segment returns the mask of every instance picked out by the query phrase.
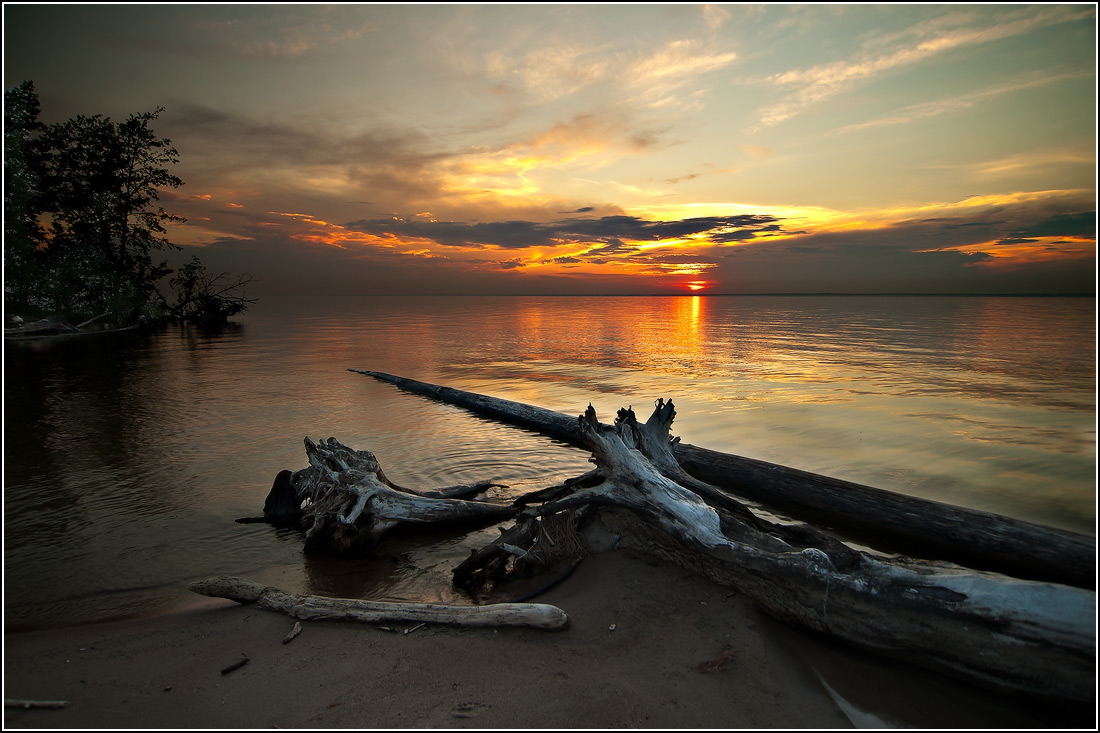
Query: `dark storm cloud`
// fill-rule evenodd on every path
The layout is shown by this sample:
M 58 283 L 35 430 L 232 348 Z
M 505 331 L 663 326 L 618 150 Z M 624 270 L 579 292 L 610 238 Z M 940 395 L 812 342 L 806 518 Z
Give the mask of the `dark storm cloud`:
M 1024 237 L 1067 236 L 1091 236 L 1096 234 L 1096 211 L 1090 212 L 1081 212 L 1057 214 L 1043 221 L 1036 223 L 1017 232 L 1017 236 Z
M 781 231 L 777 218 L 769 215 L 747 215 L 700 217 L 669 221 L 652 221 L 630 216 L 618 215 L 596 218 L 570 219 L 544 223 L 525 221 L 510 221 L 483 223 L 446 222 L 407 218 L 360 220 L 345 224 L 347 228 L 377 235 L 409 236 L 428 239 L 445 246 L 518 248 L 566 244 L 605 243 L 599 251 L 605 254 L 625 246 L 623 240 L 654 241 L 715 232 L 707 237 L 712 244 L 749 240 L 758 233 Z

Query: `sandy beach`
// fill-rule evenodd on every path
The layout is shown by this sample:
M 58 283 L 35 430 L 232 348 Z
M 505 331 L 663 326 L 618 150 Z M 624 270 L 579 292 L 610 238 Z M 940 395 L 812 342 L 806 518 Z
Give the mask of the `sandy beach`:
M 192 609 L 160 617 L 80 627 L 9 634 L 5 638 L 5 698 L 69 701 L 64 709 L 5 709 L 5 728 L 810 728 L 897 727 L 949 728 L 1092 727 L 1094 709 L 1030 703 L 982 690 L 921 670 L 835 646 L 764 617 L 747 598 L 633 551 L 618 550 L 588 557 L 571 577 L 538 599 L 567 610 L 571 625 L 560 633 L 523 629 L 463 629 L 429 625 L 404 634 L 412 623 L 389 630 L 347 622 L 305 622 L 303 633 L 286 645 L 282 641 L 293 625 L 291 617 L 226 601 L 204 599 Z M 220 671 L 246 656 L 250 662 L 224 675 Z

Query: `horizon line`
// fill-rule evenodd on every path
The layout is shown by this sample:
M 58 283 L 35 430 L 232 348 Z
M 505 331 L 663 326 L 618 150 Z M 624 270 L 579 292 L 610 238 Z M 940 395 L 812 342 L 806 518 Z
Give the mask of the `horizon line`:
M 698 292 L 682 293 L 678 292 L 660 293 L 489 293 L 482 292 L 452 293 L 427 292 L 423 293 L 275 293 L 274 297 L 413 297 L 419 296 L 438 297 L 781 297 L 785 296 L 812 297 L 967 297 L 1096 297 L 1096 293 L 974 293 L 961 292 L 945 293 L 915 292 L 887 292 L 853 293 L 829 291 L 807 291 L 803 292 L 704 293 Z M 270 295 L 257 295 L 256 297 L 273 297 Z

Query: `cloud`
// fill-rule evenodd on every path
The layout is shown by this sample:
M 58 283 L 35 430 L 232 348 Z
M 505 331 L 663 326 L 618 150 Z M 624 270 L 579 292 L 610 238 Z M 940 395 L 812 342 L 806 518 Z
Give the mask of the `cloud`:
M 709 237 L 710 241 L 717 243 L 744 242 L 755 238 L 761 233 L 776 232 L 780 232 L 782 228 L 777 224 L 770 224 L 753 229 L 738 229 L 712 235 Z M 790 234 L 799 234 L 805 232 L 787 232 Z
M 677 278 L 705 276 L 716 284 L 713 292 L 893 292 L 1090 293 L 1095 287 L 1095 212 L 1069 207 L 1080 202 L 1073 198 L 1019 196 L 968 207 L 943 208 L 936 216 L 922 215 L 870 228 L 798 232 L 781 229 L 788 222 L 769 215 L 708 216 L 659 221 L 624 215 L 550 221 L 446 222 L 414 217 L 365 222 L 367 231 L 326 222 L 300 210 L 269 214 L 266 221 L 241 217 L 243 236 L 221 236 L 202 249 L 189 248 L 181 257 L 197 251 L 208 266 L 219 271 L 248 272 L 259 278 L 258 293 L 386 293 L 512 292 L 577 293 L 652 292 Z M 449 241 L 448 260 L 437 254 L 442 241 Z M 688 236 L 691 247 L 664 245 Z M 522 246 L 528 236 L 541 243 Z
M 523 89 L 548 101 L 576 93 L 581 89 L 604 79 L 612 67 L 614 59 L 603 54 L 603 49 L 566 45 L 528 50 L 522 58 L 509 57 L 503 50 L 494 50 L 485 56 L 485 71 L 492 77 L 515 77 Z
M 606 257 L 625 255 L 632 255 L 640 250 L 636 245 L 628 245 L 622 239 L 616 238 L 608 238 L 610 239 L 598 241 L 606 241 L 606 243 L 583 252 L 584 259 L 606 261 Z
M 721 27 L 731 16 L 731 12 L 726 8 L 720 5 L 712 4 L 706 4 L 702 8 L 704 19 L 708 27 L 715 30 Z
M 488 247 L 507 249 L 556 246 L 567 244 L 603 244 L 601 252 L 605 254 L 625 245 L 624 240 L 635 242 L 654 242 L 700 236 L 701 243 L 720 244 L 750 240 L 757 236 L 782 231 L 775 216 L 761 214 L 698 217 L 669 221 L 655 221 L 627 215 L 566 219 L 543 223 L 528 221 L 473 222 L 429 221 L 411 218 L 399 218 L 360 220 L 347 223 L 346 228 L 377 236 L 413 237 L 433 241 L 442 246 L 478 249 Z
M 1016 236 L 1025 237 L 1042 237 L 1075 236 L 1086 237 L 1095 236 L 1097 227 L 1097 215 L 1095 211 L 1087 212 L 1062 213 L 1054 215 L 1042 221 L 1023 227 L 1016 232 Z
M 1078 72 L 1065 74 L 1033 73 L 1021 76 L 1015 79 L 989 88 L 947 98 L 907 106 L 891 115 L 860 123 L 849 125 L 839 129 L 838 133 L 854 132 L 875 127 L 904 124 L 970 108 L 982 102 L 1015 92 L 1040 87 L 1070 79 L 1090 77 L 1093 72 Z
M 1065 150 L 1040 150 L 1013 155 L 997 159 L 953 166 L 937 166 L 943 168 L 951 167 L 964 170 L 974 177 L 983 178 L 1000 178 L 1009 174 L 1033 173 L 1038 170 L 1053 166 L 1075 166 L 1079 168 L 1089 168 L 1089 175 L 1095 177 L 1095 157 L 1090 153 L 1084 152 L 1079 148 Z
M 346 41 L 355 41 L 374 28 L 374 24 L 364 18 L 360 9 L 329 6 L 316 11 L 286 6 L 274 9 L 267 7 L 259 9 L 237 6 L 223 7 L 217 10 L 215 19 L 208 16 L 198 20 L 183 21 L 211 39 L 227 53 L 247 57 L 261 57 L 279 60 L 294 60 L 319 52 L 325 52 Z
M 722 69 L 736 61 L 739 56 L 733 52 L 715 52 L 705 48 L 703 42 L 697 39 L 681 39 L 669 42 L 649 56 L 639 59 L 630 67 L 628 76 L 630 84 L 643 86 L 661 82 L 667 84 L 675 80 L 679 80 Z
M 831 221 L 799 234 L 787 228 L 781 238 L 754 237 L 738 247 L 704 250 L 718 265 L 706 272 L 728 292 L 907 292 L 954 293 L 1095 293 L 1096 241 L 1096 211 L 1081 211 L 1080 204 L 1091 197 L 1091 192 L 1026 192 L 1009 196 L 974 197 L 961 202 L 926 207 L 937 212 L 934 217 L 917 210 L 920 215 L 875 222 Z
M 756 158 L 766 158 L 772 155 L 772 149 L 764 146 L 742 145 L 738 148 L 750 156 Z
M 483 74 L 493 80 L 489 87 L 498 93 L 516 90 L 537 98 L 544 104 L 579 95 L 592 88 L 598 88 L 605 99 L 616 103 L 645 108 L 690 103 L 677 94 L 703 75 L 726 68 L 737 60 L 739 54 L 716 46 L 714 42 L 691 38 L 681 38 L 668 41 L 654 49 L 607 41 L 585 46 L 570 39 L 536 42 L 530 36 L 523 36 L 524 44 L 514 43 L 517 49 L 497 48 L 484 54 L 480 65 Z M 728 11 L 716 9 L 703 13 L 714 22 L 729 16 Z M 695 89 L 685 92 L 689 95 L 703 90 Z
M 794 69 L 772 75 L 767 81 L 778 88 L 790 90 L 790 94 L 783 100 L 758 111 L 759 126 L 772 126 L 803 113 L 811 107 L 865 83 L 885 72 L 919 63 L 952 50 L 985 43 L 1029 32 L 1049 25 L 1090 17 L 1091 10 L 1069 6 L 1048 6 L 1044 7 L 1026 7 L 994 14 L 952 13 L 912 27 L 887 39 L 880 37 L 871 42 L 855 57 L 802 69 Z

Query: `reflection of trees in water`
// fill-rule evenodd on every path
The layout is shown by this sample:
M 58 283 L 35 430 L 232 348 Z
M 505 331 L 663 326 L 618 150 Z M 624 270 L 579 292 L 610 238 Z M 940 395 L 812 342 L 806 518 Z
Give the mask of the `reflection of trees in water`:
M 93 337 L 5 346 L 5 496 L 9 511 L 50 514 L 60 533 L 70 531 L 68 524 L 78 518 L 73 512 L 82 511 L 103 480 L 101 472 L 127 460 L 127 452 L 118 450 L 124 415 L 119 406 L 134 363 L 142 359 L 140 341 L 128 335 L 119 334 L 101 338 Z M 23 488 L 33 484 L 34 496 L 22 497 Z M 24 497 L 30 505 L 25 506 L 19 499 Z
M 180 375 L 201 369 L 202 351 L 212 340 L 240 335 L 233 327 L 220 336 L 207 336 L 191 329 L 171 327 L 155 335 L 116 334 L 5 345 L 5 582 L 8 598 L 35 613 L 35 604 L 61 607 L 74 597 L 160 583 L 165 566 L 186 564 L 186 557 L 177 557 L 173 545 L 205 530 L 188 507 L 193 501 L 191 476 L 181 466 L 195 449 L 194 440 L 187 437 L 189 418 L 203 411 L 202 398 Z

